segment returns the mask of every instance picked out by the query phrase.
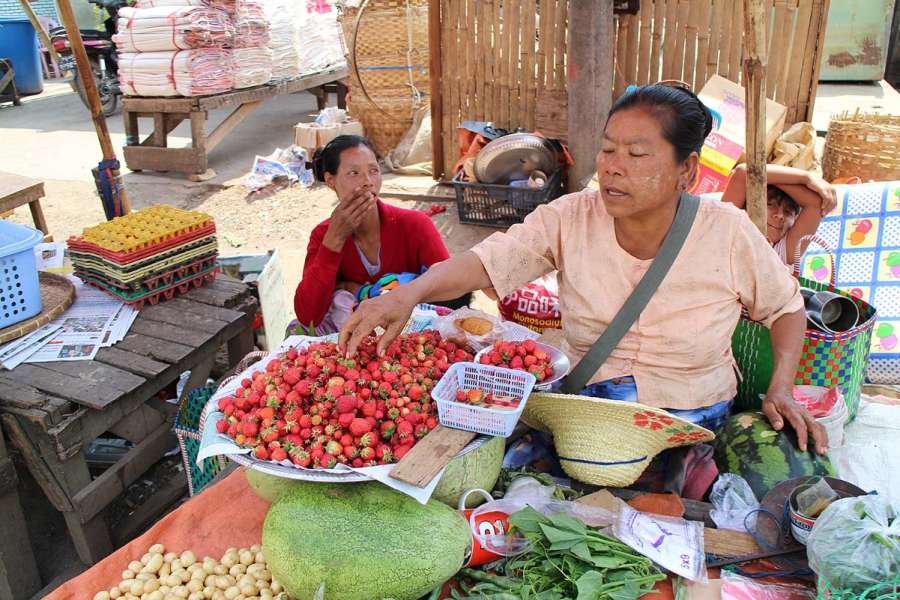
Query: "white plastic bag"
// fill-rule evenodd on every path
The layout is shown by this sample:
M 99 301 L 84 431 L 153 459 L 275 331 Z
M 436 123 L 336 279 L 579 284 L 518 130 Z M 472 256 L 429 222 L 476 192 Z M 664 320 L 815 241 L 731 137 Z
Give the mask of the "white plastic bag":
M 858 498 L 845 498 L 832 503 L 818 518 L 807 543 L 807 552 L 810 566 L 820 578 L 836 588 L 862 594 L 867 588 L 892 580 L 900 575 L 900 507 L 881 496 L 865 496 Z
M 536 333 L 515 323 L 504 321 L 486 313 L 468 308 L 461 308 L 446 316 L 435 319 L 432 327 L 439 332 L 444 338 L 453 340 L 464 341 L 476 351 L 481 350 L 491 345 L 498 340 L 521 341 L 530 339 L 537 340 L 540 336 Z M 457 325 L 457 321 L 463 320 L 470 317 L 480 318 L 491 322 L 494 327 L 485 335 L 475 335 L 462 329 Z
M 746 532 L 748 527 L 755 527 L 756 515 L 754 514 L 747 518 L 748 513 L 761 507 L 748 483 L 738 475 L 724 472 L 716 481 L 710 494 L 710 501 L 713 506 L 710 516 L 718 528 Z

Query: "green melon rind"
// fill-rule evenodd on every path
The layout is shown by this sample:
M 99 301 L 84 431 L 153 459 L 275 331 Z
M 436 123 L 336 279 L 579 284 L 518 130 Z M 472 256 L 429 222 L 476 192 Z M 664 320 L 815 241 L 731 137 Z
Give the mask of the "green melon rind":
M 262 541 L 264 555 L 274 578 L 282 584 L 289 595 L 299 600 L 311 600 L 323 582 L 328 600 L 376 600 L 387 598 L 398 600 L 416 600 L 455 574 L 461 567 L 471 539 L 469 525 L 457 511 L 433 500 L 424 505 L 379 483 L 328 484 L 302 482 L 272 504 L 263 526 Z
M 453 459 L 446 468 L 432 495 L 432 499 L 442 502 L 453 508 L 457 508 L 460 498 L 466 490 L 477 488 L 491 491 L 499 478 L 505 449 L 505 439 L 500 437 L 494 437 L 481 446 L 462 456 Z M 479 496 L 471 495 L 467 502 L 467 507 L 473 507 L 484 500 Z
M 747 481 L 757 498 L 761 500 L 770 490 L 783 481 L 802 476 L 834 476 L 834 468 L 827 456 L 817 456 L 814 451 L 801 452 L 797 447 L 795 431 L 788 425 L 781 432 L 773 430 L 765 416 L 759 412 L 748 412 L 733 415 L 717 437 L 715 451 L 715 459 L 720 471 L 738 474 Z
M 271 503 L 278 499 L 282 494 L 289 490 L 294 488 L 300 482 L 296 480 L 265 474 L 254 469 L 244 468 L 244 473 L 249 485 L 254 492 L 263 499 Z

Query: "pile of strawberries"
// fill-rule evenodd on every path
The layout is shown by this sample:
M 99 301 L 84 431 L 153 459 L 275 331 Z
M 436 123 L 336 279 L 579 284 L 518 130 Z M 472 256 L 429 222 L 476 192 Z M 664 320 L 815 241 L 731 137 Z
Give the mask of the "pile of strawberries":
M 360 467 L 391 463 L 400 459 L 423 437 L 438 424 L 436 406 L 429 393 L 453 363 L 473 360 L 472 352 L 444 339 L 435 330 L 399 336 L 391 345 L 383 358 L 377 358 L 375 337 L 369 337 L 360 346 L 356 359 L 346 359 L 333 342 L 315 343 L 302 350 L 291 349 L 269 362 L 264 369 L 243 380 L 234 393 L 219 400 L 218 408 L 226 417 L 217 423 L 217 432 L 225 434 L 242 447 L 250 448 L 257 459 L 279 461 L 290 460 L 294 465 L 307 468 L 332 468 L 339 463 Z
M 549 354 L 533 340 L 527 340 L 523 342 L 496 341 L 490 350 L 482 354 L 479 359 L 481 364 L 496 366 L 530 373 L 540 382 L 552 378 L 554 373 Z

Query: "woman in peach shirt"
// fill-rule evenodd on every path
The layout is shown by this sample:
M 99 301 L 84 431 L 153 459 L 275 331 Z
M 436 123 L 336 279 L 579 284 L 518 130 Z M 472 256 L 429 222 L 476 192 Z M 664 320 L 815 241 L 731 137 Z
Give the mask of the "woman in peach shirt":
M 496 233 L 470 251 L 439 264 L 413 282 L 388 295 L 364 302 L 344 326 L 340 342 L 352 356 L 360 340 L 380 325 L 387 331 L 379 343 L 382 349 L 397 336 L 417 303 L 450 299 L 475 290 L 493 287 L 500 297 L 549 272 L 557 270 L 566 352 L 574 362 L 581 358 L 611 322 L 650 265 L 672 223 L 681 196 L 696 175 L 700 149 L 713 124 L 709 111 L 689 90 L 653 84 L 639 88 L 619 98 L 610 112 L 597 161 L 599 192 L 587 189 L 542 206 L 505 233 Z M 725 202 L 702 201 L 692 228 L 673 266 L 643 312 L 593 378 L 584 393 L 592 395 L 612 381 L 632 380 L 637 401 L 667 410 L 714 429 L 725 421 L 737 389 L 730 341 L 744 305 L 752 318 L 771 327 L 775 370 L 762 409 L 776 430 L 788 422 L 797 430 L 799 448 L 805 451 L 810 433 L 820 454 L 827 446 L 823 428 L 792 399 L 793 380 L 802 347 L 806 319 L 799 286 L 744 212 Z

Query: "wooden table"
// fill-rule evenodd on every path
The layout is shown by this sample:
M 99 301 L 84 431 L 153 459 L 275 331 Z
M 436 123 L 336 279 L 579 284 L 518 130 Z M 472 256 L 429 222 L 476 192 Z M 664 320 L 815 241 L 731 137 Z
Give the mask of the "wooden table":
M 44 197 L 44 185 L 42 181 L 14 174 L 0 172 L 0 213 L 5 213 L 28 203 L 35 227 L 45 234 L 45 238 L 50 234 L 40 204 L 40 199 Z
M 266 100 L 279 95 L 314 89 L 346 77 L 349 70 L 345 67 L 300 77 L 292 80 L 209 96 L 167 98 L 125 97 L 122 102 L 127 144 L 124 148 L 124 157 L 128 168 L 134 171 L 147 170 L 180 172 L 190 174 L 197 180 L 212 178 L 216 174 L 208 168 L 208 154 L 250 114 Z M 167 136 L 184 120 L 190 120 L 192 140 L 191 147 L 169 149 Z M 208 111 L 228 107 L 237 107 L 208 136 L 205 129 Z M 142 141 L 139 132 L 138 120 L 142 117 L 152 118 L 154 122 L 153 133 Z
M 124 341 L 100 351 L 94 361 L 24 364 L 11 371 L 0 371 L 0 417 L 10 444 L 21 454 L 30 471 L 56 509 L 62 512 L 80 559 L 92 565 L 112 551 L 115 543 L 133 538 L 138 529 L 186 492 L 186 480 L 183 475 L 137 510 L 130 521 L 111 535 L 102 511 L 177 443 L 172 430 L 174 406 L 156 399 L 157 393 L 171 384 L 183 371 L 192 370 L 186 390 L 205 384 L 219 348 L 227 344 L 230 365 L 236 364 L 252 347 L 252 322 L 258 306 L 246 285 L 221 275 L 215 282 L 167 302 L 143 308 Z M 135 444 L 125 457 L 92 481 L 83 450 L 107 430 Z M 2 524 L 0 530 L 7 535 L 0 539 L 0 593 L 2 597 L 3 561 L 28 547 L 21 536 L 12 538 Z M 4 486 L 0 484 L 0 499 L 2 503 Z M 4 465 L 0 454 L 0 474 Z

